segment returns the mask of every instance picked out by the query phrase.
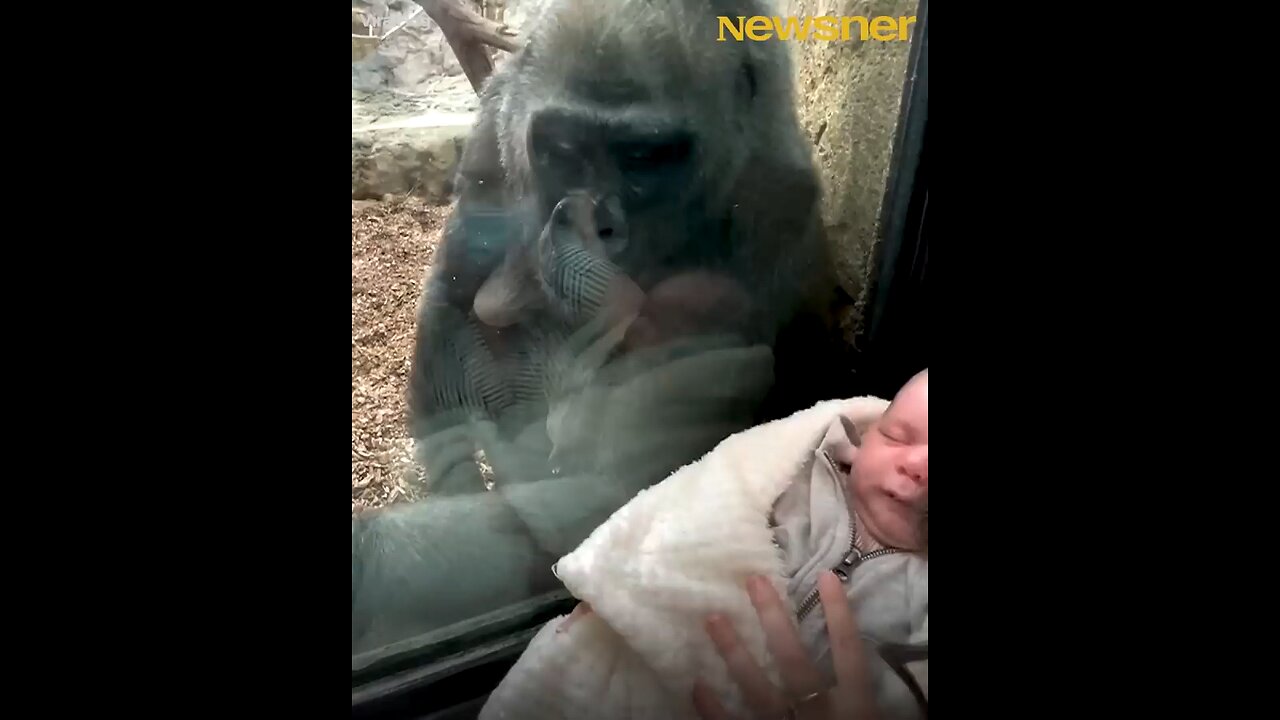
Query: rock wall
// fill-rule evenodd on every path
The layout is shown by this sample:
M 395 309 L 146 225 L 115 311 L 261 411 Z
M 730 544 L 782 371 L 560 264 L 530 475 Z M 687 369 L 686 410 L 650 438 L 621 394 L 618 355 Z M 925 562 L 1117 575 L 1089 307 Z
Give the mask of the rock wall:
M 387 90 L 365 93 L 352 89 L 352 199 L 380 199 L 386 195 L 412 194 L 437 202 L 445 202 L 452 190 L 451 183 L 463 143 L 475 118 L 461 100 L 403 93 Z M 474 96 L 468 83 L 465 91 Z
M 417 94 L 431 95 L 443 87 L 466 86 L 473 99 L 471 110 L 475 108 L 474 95 L 453 52 L 439 28 L 423 11 L 413 16 L 419 6 L 409 0 L 352 0 L 353 10 L 384 19 L 381 26 L 384 34 L 411 17 L 408 23 L 369 53 L 357 59 L 355 46 L 357 41 L 353 40 L 352 89 L 367 92 L 388 89 Z M 537 0 L 507 0 L 506 22 L 518 30 L 528 8 Z M 495 50 L 494 61 L 500 64 L 508 54 Z M 440 78 L 449 78 L 454 82 L 442 83 Z M 356 23 L 353 16 L 353 34 L 358 34 L 354 28 Z
M 388 195 L 412 194 L 437 202 L 447 202 L 460 151 L 478 108 L 477 97 L 439 27 L 410 0 L 352 0 L 352 199 L 380 199 Z M 507 0 L 506 23 L 518 29 L 527 11 L 541 0 Z M 382 42 L 366 36 L 369 17 L 377 21 L 371 32 L 392 33 Z M 495 63 L 501 65 L 510 54 L 495 50 Z
M 462 69 L 439 28 L 424 12 L 419 12 L 410 22 L 379 45 L 365 57 L 352 63 L 352 89 L 369 92 L 381 89 L 394 89 L 410 92 L 430 93 L 430 80 L 439 77 L 462 77 Z M 394 9 L 388 8 L 386 2 L 361 2 L 353 0 L 353 8 L 360 8 L 373 15 L 385 19 L 382 24 L 383 33 L 389 31 L 411 16 L 419 6 L 412 2 L 401 2 Z
M 452 182 L 466 137 L 471 127 L 471 115 L 453 116 L 442 115 L 438 118 L 426 116 L 412 120 L 435 123 L 404 127 L 393 125 L 352 131 L 352 200 L 382 199 L 387 195 L 413 195 L 439 203 L 447 202 L 453 190 Z
M 910 42 L 861 40 L 854 25 L 850 40 L 789 42 L 796 76 L 800 122 L 815 143 L 815 151 L 823 182 L 823 215 L 830 242 L 835 250 L 837 271 L 842 287 L 855 300 L 843 319 L 847 338 L 853 343 L 859 330 L 879 232 L 879 216 L 888 178 L 904 85 Z M 800 17 L 836 16 L 897 17 L 915 15 L 917 0 L 787 0 L 779 5 L 780 12 Z

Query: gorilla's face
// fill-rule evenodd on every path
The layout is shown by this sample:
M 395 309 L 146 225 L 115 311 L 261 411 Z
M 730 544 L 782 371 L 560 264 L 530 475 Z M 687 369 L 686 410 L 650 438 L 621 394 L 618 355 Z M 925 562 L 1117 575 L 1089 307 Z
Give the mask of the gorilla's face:
M 539 210 L 546 218 L 565 197 L 581 193 L 595 200 L 597 231 L 611 258 L 628 273 L 643 275 L 689 243 L 693 228 L 701 224 L 704 215 L 693 210 L 700 194 L 695 169 L 697 142 L 694 134 L 677 119 L 656 120 L 622 106 L 617 111 L 584 105 L 580 107 L 552 106 L 537 110 L 529 125 L 529 154 Z

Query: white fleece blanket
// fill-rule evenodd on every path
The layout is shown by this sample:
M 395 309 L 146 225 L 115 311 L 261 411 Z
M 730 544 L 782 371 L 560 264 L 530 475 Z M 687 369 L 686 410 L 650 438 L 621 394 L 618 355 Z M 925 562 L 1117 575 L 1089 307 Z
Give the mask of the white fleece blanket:
M 888 401 L 866 397 L 827 401 L 783 419 L 751 428 L 726 439 L 707 455 L 633 498 L 556 565 L 557 575 L 574 597 L 590 603 L 594 612 L 578 620 L 566 632 L 556 632 L 563 618 L 549 621 L 492 695 L 480 715 L 481 720 L 531 720 L 616 718 L 620 720 L 698 718 L 690 699 L 695 679 L 701 678 L 726 701 L 732 714 L 744 717 L 741 697 L 704 629 L 705 616 L 713 612 L 725 613 L 756 659 L 776 681 L 778 677 L 744 584 L 751 573 L 773 578 L 778 592 L 786 598 L 781 557 L 768 522 L 775 500 L 811 461 L 831 424 L 841 413 L 861 425 L 883 413 Z

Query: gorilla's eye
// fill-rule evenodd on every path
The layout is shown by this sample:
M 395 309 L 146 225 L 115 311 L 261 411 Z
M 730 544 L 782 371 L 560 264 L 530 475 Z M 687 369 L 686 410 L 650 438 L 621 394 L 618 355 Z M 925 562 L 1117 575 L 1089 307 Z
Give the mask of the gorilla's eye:
M 683 163 L 688 159 L 692 143 L 686 138 L 676 138 L 659 142 L 636 142 L 623 144 L 617 148 L 620 163 L 625 170 L 640 171 L 654 170 Z
M 563 140 L 554 140 L 556 141 L 545 142 L 541 148 L 543 157 L 547 160 L 555 162 L 561 162 L 572 161 L 577 158 L 577 153 L 575 147 L 571 142 Z

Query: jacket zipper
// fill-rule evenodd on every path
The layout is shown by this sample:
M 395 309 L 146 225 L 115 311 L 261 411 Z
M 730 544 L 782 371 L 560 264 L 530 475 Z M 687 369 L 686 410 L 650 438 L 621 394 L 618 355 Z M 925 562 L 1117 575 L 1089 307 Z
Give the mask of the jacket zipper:
M 848 582 L 854 570 L 866 561 L 887 555 L 896 553 L 901 551 L 891 548 L 883 548 L 864 554 L 852 547 L 838 565 L 831 569 L 844 584 Z M 798 621 L 802 622 L 816 607 L 820 600 L 820 593 L 816 585 L 801 605 L 798 612 Z
M 842 583 L 847 583 L 855 569 L 868 560 L 899 552 L 897 548 L 882 548 L 865 554 L 858 550 L 856 546 L 857 534 L 855 524 L 855 516 L 851 510 L 848 526 L 848 539 L 847 550 L 840 563 L 831 569 Z M 798 611 L 798 621 L 802 622 L 816 607 L 820 600 L 820 594 L 816 585 L 801 605 Z M 822 454 L 836 478 L 839 478 L 839 471 L 829 454 L 824 451 Z

